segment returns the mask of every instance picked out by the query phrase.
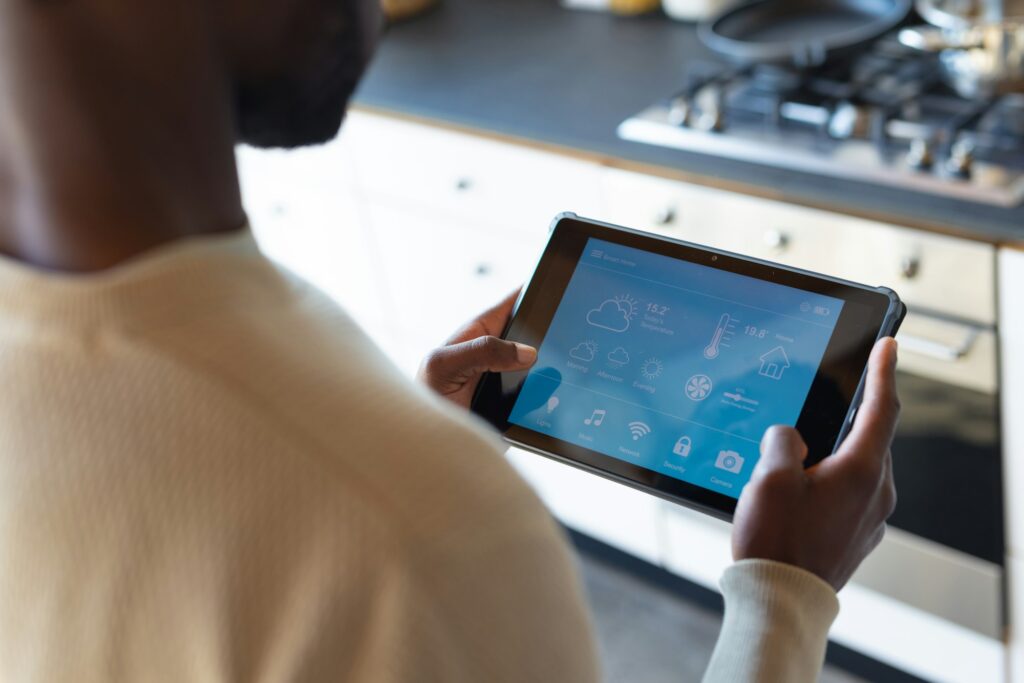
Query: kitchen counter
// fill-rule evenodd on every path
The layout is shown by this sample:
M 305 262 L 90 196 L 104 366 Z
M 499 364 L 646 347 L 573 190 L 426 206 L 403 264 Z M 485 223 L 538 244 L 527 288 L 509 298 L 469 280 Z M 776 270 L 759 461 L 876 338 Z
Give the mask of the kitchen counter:
M 1024 248 L 1024 206 L 1008 209 L 773 168 L 619 140 L 615 131 L 620 121 L 679 89 L 687 62 L 717 59 L 699 42 L 693 25 L 677 23 L 658 15 L 630 18 L 560 8 L 555 0 L 443 0 L 442 6 L 422 17 L 391 27 L 355 101 L 360 108 L 415 118 L 528 144 L 551 147 L 614 165 L 831 210 Z

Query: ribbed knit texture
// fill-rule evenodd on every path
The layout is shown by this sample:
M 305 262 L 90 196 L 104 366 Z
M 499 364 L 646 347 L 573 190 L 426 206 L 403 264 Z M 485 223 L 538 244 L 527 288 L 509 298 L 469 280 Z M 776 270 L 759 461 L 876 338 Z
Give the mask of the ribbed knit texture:
M 248 231 L 232 235 L 184 240 L 99 275 L 52 275 L 0 259 L 0 607 L 0 680 L 7 682 L 321 682 L 590 682 L 598 679 L 597 656 L 579 582 L 564 538 L 537 498 L 502 459 L 500 442 L 475 419 L 407 381 L 332 302 L 261 257 Z M 821 617 L 796 618 L 808 602 L 792 573 L 741 568 L 726 575 L 728 653 L 781 670 L 769 655 L 794 647 L 806 673 L 820 660 Z M 747 603 L 771 597 L 773 581 L 785 592 L 762 608 Z
M 824 658 L 828 629 L 838 613 L 839 605 L 832 587 L 814 574 L 780 563 L 764 560 L 743 560 L 728 568 L 720 581 L 725 603 L 725 617 L 722 632 L 705 675 L 705 681 L 721 682 L 730 681 L 777 683 L 812 683 L 818 679 Z

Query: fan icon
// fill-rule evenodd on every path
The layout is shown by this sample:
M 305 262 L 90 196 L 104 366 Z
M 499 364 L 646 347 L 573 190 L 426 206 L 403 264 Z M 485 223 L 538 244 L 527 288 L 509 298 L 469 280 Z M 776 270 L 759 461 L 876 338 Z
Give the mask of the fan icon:
M 702 401 L 710 395 L 713 385 L 711 379 L 707 375 L 701 374 L 696 374 L 689 379 L 685 386 L 685 392 L 688 398 L 694 401 Z

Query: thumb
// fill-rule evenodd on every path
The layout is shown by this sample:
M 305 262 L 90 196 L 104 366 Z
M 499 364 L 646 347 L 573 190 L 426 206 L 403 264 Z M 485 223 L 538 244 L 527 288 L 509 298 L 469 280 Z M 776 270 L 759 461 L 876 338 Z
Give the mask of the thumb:
M 795 428 L 781 425 L 775 425 L 766 432 L 761 443 L 761 456 L 756 466 L 754 474 L 756 476 L 776 471 L 802 471 L 804 461 L 809 451 L 802 437 Z
M 506 372 L 526 369 L 533 365 L 537 357 L 537 352 L 534 348 L 524 344 L 508 341 L 492 336 L 484 336 L 464 342 L 445 346 L 435 350 L 426 360 L 423 367 L 423 374 L 428 384 L 435 385 L 465 382 L 485 372 Z

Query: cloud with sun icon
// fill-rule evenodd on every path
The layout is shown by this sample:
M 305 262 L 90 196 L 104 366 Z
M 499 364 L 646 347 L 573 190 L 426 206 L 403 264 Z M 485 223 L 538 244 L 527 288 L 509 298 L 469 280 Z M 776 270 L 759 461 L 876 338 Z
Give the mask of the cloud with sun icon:
M 578 344 L 570 350 L 569 355 L 573 358 L 580 361 L 587 362 L 593 361 L 597 352 L 597 344 L 592 341 L 585 341 Z
M 636 315 L 635 301 L 627 294 L 603 301 L 600 306 L 588 312 L 586 319 L 589 324 L 596 327 L 614 332 L 625 332 L 629 327 L 631 319 Z

